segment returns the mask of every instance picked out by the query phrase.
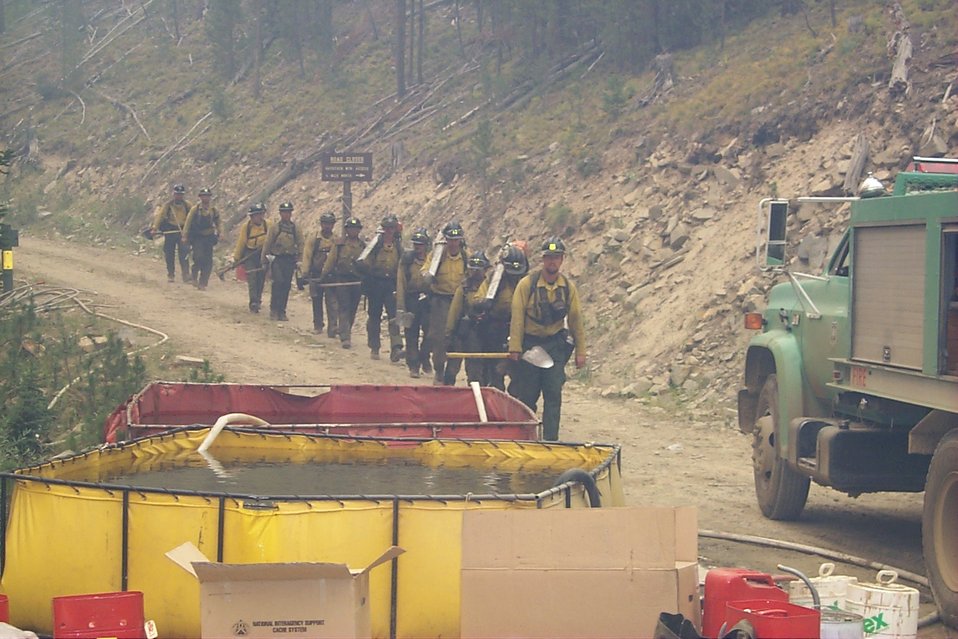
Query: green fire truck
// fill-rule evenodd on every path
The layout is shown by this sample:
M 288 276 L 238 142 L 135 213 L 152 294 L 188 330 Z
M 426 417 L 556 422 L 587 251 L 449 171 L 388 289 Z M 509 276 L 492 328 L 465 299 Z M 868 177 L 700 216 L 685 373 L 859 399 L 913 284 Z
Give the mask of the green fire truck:
M 874 178 L 865 179 L 859 198 L 799 198 L 799 203 L 850 200 L 850 226 L 821 274 L 801 274 L 789 268 L 787 232 L 790 201 L 763 200 L 759 221 L 765 232 L 757 254 L 761 268 L 788 278 L 771 289 L 765 312 L 746 315 L 746 326 L 758 330 L 747 346 L 743 386 L 738 395 L 739 429 L 753 436 L 753 460 L 756 497 L 763 514 L 770 519 L 792 520 L 801 516 L 812 481 L 852 495 L 880 491 L 924 492 L 922 539 L 927 572 L 944 622 L 958 628 L 958 160 L 915 158 L 907 170 L 899 174 L 890 193 Z

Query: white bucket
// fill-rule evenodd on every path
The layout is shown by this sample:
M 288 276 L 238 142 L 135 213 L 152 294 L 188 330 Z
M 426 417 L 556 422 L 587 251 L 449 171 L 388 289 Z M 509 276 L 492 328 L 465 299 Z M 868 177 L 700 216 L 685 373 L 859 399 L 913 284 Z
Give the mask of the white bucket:
M 856 577 L 845 575 L 834 575 L 835 564 L 830 562 L 820 564 L 818 576 L 808 579 L 813 584 L 819 595 L 822 610 L 846 610 L 845 602 L 848 585 L 858 581 Z M 813 598 L 807 586 L 801 581 L 792 581 L 788 583 L 789 601 L 794 604 L 809 607 L 813 607 Z
M 820 639 L 864 639 L 863 619 L 860 615 L 841 610 L 821 609 Z
M 869 639 L 914 639 L 917 634 L 917 625 L 919 613 L 919 594 L 916 589 L 896 583 L 898 573 L 892 570 L 883 570 L 878 572 L 875 583 L 861 583 L 849 584 L 846 593 L 846 610 L 863 616 L 865 637 Z

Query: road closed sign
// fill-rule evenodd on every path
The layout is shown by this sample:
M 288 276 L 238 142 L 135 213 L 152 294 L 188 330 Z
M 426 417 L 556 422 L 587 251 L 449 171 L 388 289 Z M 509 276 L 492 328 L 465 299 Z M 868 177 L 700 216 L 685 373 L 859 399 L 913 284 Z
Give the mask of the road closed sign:
M 372 181 L 372 152 L 364 153 L 327 153 L 322 155 L 322 181 Z

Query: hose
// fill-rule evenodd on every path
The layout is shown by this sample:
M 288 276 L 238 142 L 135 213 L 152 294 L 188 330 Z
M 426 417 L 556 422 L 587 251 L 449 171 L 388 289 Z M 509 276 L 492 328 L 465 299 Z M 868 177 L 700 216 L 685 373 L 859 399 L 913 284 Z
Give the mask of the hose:
M 577 468 L 573 468 L 565 471 L 559 476 L 553 486 L 560 486 L 566 483 L 581 483 L 584 487 L 588 495 L 591 508 L 597 508 L 601 507 L 601 496 L 593 476 L 585 470 Z
M 744 543 L 810 554 L 864 568 L 879 570 L 895 570 L 901 578 L 929 589 L 931 587 L 926 577 L 906 570 L 841 552 L 814 546 L 770 538 L 748 535 L 707 530 L 700 530 L 698 537 Z M 918 619 L 918 627 L 922 628 L 940 622 L 940 615 L 937 611 Z

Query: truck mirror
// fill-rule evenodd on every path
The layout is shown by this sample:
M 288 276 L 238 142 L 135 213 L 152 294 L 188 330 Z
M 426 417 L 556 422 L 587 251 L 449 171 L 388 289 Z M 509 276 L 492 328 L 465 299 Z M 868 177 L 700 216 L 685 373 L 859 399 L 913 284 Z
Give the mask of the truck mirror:
M 764 267 L 770 269 L 783 269 L 786 261 L 787 234 L 786 229 L 789 205 L 787 200 L 771 200 L 768 204 L 768 212 L 766 220 L 766 235 Z

